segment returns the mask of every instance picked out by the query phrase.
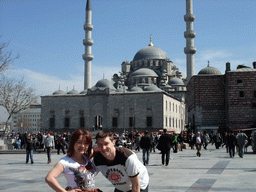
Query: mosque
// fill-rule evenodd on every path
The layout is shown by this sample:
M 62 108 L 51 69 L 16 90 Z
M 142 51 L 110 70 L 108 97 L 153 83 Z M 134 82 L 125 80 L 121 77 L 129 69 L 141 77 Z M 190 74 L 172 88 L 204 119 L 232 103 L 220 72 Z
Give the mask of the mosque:
M 91 17 L 92 17 L 92 11 L 91 0 L 87 0 L 86 9 L 86 21 L 84 25 L 85 35 L 83 42 L 85 49 L 85 53 L 82 58 L 85 61 L 84 90 L 80 93 L 74 89 L 70 91 L 66 92 L 59 89 L 51 95 L 41 96 L 41 126 L 42 130 L 60 131 L 84 128 L 89 130 L 100 129 L 109 129 L 113 131 L 120 132 L 127 130 L 135 130 L 142 131 L 146 129 L 150 131 L 157 131 L 164 128 L 174 131 L 178 133 L 184 130 L 187 123 L 185 99 L 186 95 L 186 84 L 193 75 L 194 71 L 194 54 L 196 50 L 194 43 L 195 32 L 193 30 L 193 22 L 195 17 L 192 13 L 192 0 L 186 0 L 186 14 L 184 18 L 187 25 L 187 30 L 184 34 L 186 41 L 186 46 L 184 51 L 187 56 L 187 77 L 179 71 L 179 68 L 174 64 L 163 50 L 153 45 L 151 36 L 148 46 L 139 50 L 135 55 L 132 61 L 125 60 L 121 65 L 121 71 L 120 75 L 114 74 L 111 80 L 103 79 L 99 80 L 95 85 L 91 87 L 91 66 L 93 58 L 91 49 L 93 42 L 91 36 L 93 28 Z

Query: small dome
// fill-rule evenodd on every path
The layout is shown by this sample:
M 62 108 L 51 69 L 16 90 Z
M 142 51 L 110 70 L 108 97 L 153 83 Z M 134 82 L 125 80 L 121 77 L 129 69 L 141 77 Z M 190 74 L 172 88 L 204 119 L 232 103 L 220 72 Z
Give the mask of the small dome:
M 204 68 L 199 71 L 198 75 L 222 75 L 221 73 L 217 68 L 213 67 L 212 67 L 208 65 L 208 66 Z
M 143 92 L 143 91 L 140 87 L 136 86 L 134 87 L 131 89 L 130 88 L 130 92 Z
M 51 95 L 65 95 L 67 93 L 61 90 L 58 90 L 56 91 Z
M 146 91 L 152 91 L 157 92 L 162 91 L 164 91 L 155 85 L 153 84 L 149 86 L 148 86 L 143 90 Z
M 169 79 L 171 80 L 167 83 L 170 85 L 184 85 L 184 81 L 183 83 L 182 79 L 174 77 L 175 78 Z
M 113 82 L 110 81 L 106 79 L 102 79 L 100 80 L 96 83 L 95 87 L 102 88 L 106 88 L 115 89 L 114 85 L 113 87 Z
M 154 77 L 158 77 L 158 76 L 155 71 L 147 68 L 141 68 L 133 72 L 130 76 L 131 77 L 138 77 L 143 76 Z
M 80 94 L 75 90 L 74 89 L 70 91 L 66 94 L 73 95 Z
M 149 46 L 145 47 L 139 50 L 134 57 L 133 61 L 143 59 L 157 59 L 170 60 L 165 52 L 161 49 L 157 47 L 153 46 Z

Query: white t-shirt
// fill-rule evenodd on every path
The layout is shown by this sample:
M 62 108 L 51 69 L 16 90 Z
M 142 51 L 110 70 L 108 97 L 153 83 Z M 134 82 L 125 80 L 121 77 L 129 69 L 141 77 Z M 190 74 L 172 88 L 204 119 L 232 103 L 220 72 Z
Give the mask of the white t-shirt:
M 123 191 L 128 191 L 132 189 L 132 184 L 129 178 L 130 177 L 134 177 L 138 175 L 139 175 L 140 187 L 141 189 L 145 189 L 148 186 L 149 182 L 149 176 L 146 167 L 141 163 L 137 157 L 137 155 L 128 149 L 121 147 L 123 148 L 116 147 L 116 155 L 115 160 L 111 163 L 107 163 L 106 159 L 99 153 L 94 157 L 94 162 L 98 170 L 114 185 L 116 189 Z
M 96 176 L 98 172 L 94 164 L 85 156 L 84 157 L 86 161 L 86 164 L 80 164 L 72 159 L 71 157 L 66 156 L 62 158 L 61 158 L 59 162 L 63 165 L 64 169 L 64 171 L 63 173 L 67 181 L 67 186 L 71 187 L 72 188 L 78 187 L 85 188 L 95 188 L 95 176 Z

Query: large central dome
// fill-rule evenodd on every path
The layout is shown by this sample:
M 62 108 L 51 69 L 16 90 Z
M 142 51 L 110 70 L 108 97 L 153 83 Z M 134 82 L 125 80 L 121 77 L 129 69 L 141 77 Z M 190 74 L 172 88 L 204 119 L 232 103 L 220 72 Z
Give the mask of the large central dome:
M 165 52 L 161 49 L 157 47 L 153 46 L 149 46 L 151 45 L 148 46 L 143 48 L 138 51 L 134 57 L 133 61 L 143 59 L 157 59 L 170 60 Z

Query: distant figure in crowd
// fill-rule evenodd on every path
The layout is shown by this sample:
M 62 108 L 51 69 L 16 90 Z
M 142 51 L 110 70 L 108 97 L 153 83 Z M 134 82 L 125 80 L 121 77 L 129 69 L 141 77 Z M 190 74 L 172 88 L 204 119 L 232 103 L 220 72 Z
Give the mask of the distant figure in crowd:
M 205 131 L 202 137 L 203 141 L 203 146 L 206 151 L 207 149 L 208 143 L 210 142 L 210 138 L 208 134 L 205 132 L 207 131 Z
M 75 131 L 72 135 L 70 140 L 70 144 L 66 156 L 60 159 L 60 161 L 52 168 L 48 174 L 45 179 L 49 186 L 56 191 L 71 192 L 85 191 L 86 192 L 100 192 L 101 190 L 95 188 L 95 177 L 98 172 L 95 166 L 90 159 L 93 155 L 92 144 L 92 138 L 90 134 L 87 130 L 80 130 Z M 67 180 L 67 186 L 65 189 L 58 183 L 57 179 L 62 172 Z
M 170 148 L 171 150 L 173 140 L 172 139 L 171 135 L 167 134 L 167 129 L 163 129 L 163 131 L 164 133 L 160 136 L 157 147 L 156 148 L 161 151 L 162 157 L 162 165 L 168 166 L 169 164 L 170 152 Z
M 148 131 L 145 131 L 143 136 L 142 137 L 140 141 L 140 146 L 142 150 L 143 154 L 143 161 L 144 165 L 148 164 L 149 163 L 150 149 L 152 148 L 151 141 L 151 140 L 148 134 Z
M 62 153 L 65 154 L 66 154 L 65 151 L 64 147 L 66 142 L 65 141 L 64 137 L 63 139 L 63 134 L 62 134 L 58 136 L 57 139 L 56 144 L 57 154 L 59 155 L 60 154 L 60 150 L 62 150 Z
M 182 133 L 181 132 L 178 136 L 178 141 L 180 145 L 180 151 L 183 151 L 184 138 Z
M 34 162 L 33 157 L 33 152 L 36 148 L 36 144 L 34 140 L 32 135 L 28 135 L 28 139 L 27 139 L 25 144 L 26 154 L 26 163 L 30 162 L 29 161 L 29 157 L 30 155 L 31 164 L 35 163 Z
M 240 157 L 243 158 L 244 152 L 244 147 L 246 143 L 247 139 L 247 135 L 244 133 L 240 131 L 239 132 L 236 137 L 237 141 L 238 151 Z
M 195 142 L 197 151 L 197 154 L 196 152 L 197 156 L 201 157 L 201 147 L 203 143 L 203 139 L 200 132 L 198 132 L 195 138 Z
M 115 143 L 114 138 L 112 133 L 106 130 L 104 131 L 100 131 L 96 136 L 96 138 L 98 145 L 97 147 L 99 151 L 94 158 L 94 162 L 99 171 L 113 184 L 115 188 L 115 192 L 148 192 L 149 176 L 146 168 L 137 157 L 135 153 L 128 149 L 123 147 L 121 148 L 115 147 Z
M 47 152 L 47 156 L 48 160 L 47 162 L 48 164 L 51 163 L 51 154 L 52 148 L 54 151 L 55 147 L 54 137 L 48 132 L 46 137 L 44 139 L 44 150 L 45 148 Z
M 215 136 L 215 145 L 216 149 L 220 149 L 218 148 L 220 147 L 222 142 L 222 137 L 221 139 L 220 133 L 217 133 Z
M 232 159 L 235 155 L 235 146 L 237 145 L 237 141 L 236 137 L 232 131 L 231 130 L 228 134 L 227 139 L 227 145 L 229 150 L 229 154 Z
M 173 138 L 174 138 L 173 141 L 173 148 L 174 146 L 173 152 L 176 153 L 177 153 L 178 147 L 178 137 L 176 133 L 174 133 Z

